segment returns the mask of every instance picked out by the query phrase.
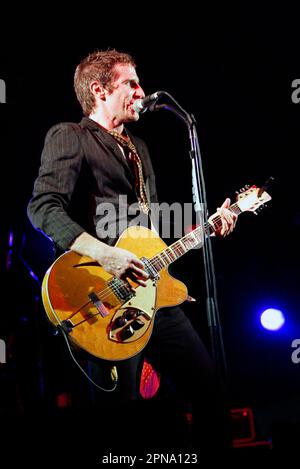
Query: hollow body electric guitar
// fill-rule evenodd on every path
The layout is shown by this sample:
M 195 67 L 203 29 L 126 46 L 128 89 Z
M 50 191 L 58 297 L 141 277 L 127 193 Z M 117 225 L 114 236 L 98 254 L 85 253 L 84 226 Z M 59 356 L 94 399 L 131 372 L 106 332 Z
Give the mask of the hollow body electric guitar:
M 89 257 L 80 255 L 72 251 L 67 251 L 54 262 L 45 275 L 42 287 L 42 298 L 47 315 L 52 324 L 64 329 L 72 343 L 92 355 L 106 360 L 117 361 L 129 358 L 140 352 L 146 345 L 152 333 L 155 314 L 160 308 L 178 305 L 185 301 L 188 297 L 187 289 L 184 283 L 172 277 L 168 271 L 168 265 L 203 242 L 203 238 L 213 233 L 221 224 L 221 218 L 215 213 L 211 223 L 205 224 L 203 228 L 198 227 L 168 247 L 156 233 L 144 227 L 132 226 L 125 230 L 117 241 L 116 246 L 131 251 L 144 262 L 149 278 L 146 282 L 146 287 L 142 287 L 130 280 L 122 280 L 106 272 L 99 264 Z M 238 215 L 246 211 L 255 212 L 272 198 L 265 190 L 253 186 L 237 195 L 237 201 L 228 209 Z

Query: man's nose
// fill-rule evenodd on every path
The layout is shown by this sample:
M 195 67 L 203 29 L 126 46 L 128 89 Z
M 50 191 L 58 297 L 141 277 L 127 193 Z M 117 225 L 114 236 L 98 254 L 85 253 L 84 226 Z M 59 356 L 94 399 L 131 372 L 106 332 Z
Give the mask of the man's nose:
M 135 98 L 139 99 L 143 99 L 145 96 L 145 95 L 144 91 L 140 85 L 139 84 L 135 90 L 135 93 L 134 94 Z

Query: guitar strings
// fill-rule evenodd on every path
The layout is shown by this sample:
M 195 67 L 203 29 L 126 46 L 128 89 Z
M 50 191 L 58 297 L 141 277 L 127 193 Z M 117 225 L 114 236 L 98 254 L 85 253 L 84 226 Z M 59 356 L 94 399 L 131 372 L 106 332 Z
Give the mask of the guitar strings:
M 185 236 L 168 247 L 153 257 L 149 259 L 152 267 L 160 267 L 160 260 L 155 258 L 166 255 L 167 260 L 171 258 L 171 262 L 177 259 L 177 255 L 173 260 L 172 255 L 178 251 L 180 255 L 188 251 L 181 252 L 181 248 L 182 249 L 186 248 L 184 244 L 186 240 L 190 241 L 191 236 L 193 236 L 201 230 L 201 227 L 197 227 L 196 229 L 191 232 L 186 234 Z M 111 290 L 115 289 L 118 292 L 120 292 L 122 287 L 116 286 L 112 289 L 110 286 L 100 292 L 95 293 L 102 299 L 111 293 Z M 222 217 L 218 215 L 214 219 L 214 223 L 218 224 Z M 204 228 L 204 232 L 212 225 L 208 222 Z M 162 259 L 163 264 L 161 268 L 165 267 L 166 265 Z M 195 245 L 199 244 L 199 240 L 197 240 Z M 188 250 L 191 247 L 187 246 Z M 170 263 L 168 261 L 167 265 Z

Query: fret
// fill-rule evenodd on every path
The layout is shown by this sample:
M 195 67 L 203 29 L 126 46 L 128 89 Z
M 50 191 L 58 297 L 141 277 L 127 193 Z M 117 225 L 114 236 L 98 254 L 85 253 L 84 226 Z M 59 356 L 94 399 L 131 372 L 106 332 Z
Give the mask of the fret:
M 195 239 L 193 240 L 197 242 L 197 238 L 195 237 L 196 235 L 195 236 L 195 231 L 191 231 L 193 232 L 190 232 L 190 235 L 192 239 Z
M 165 267 L 165 266 L 164 262 L 160 259 L 160 255 L 158 253 L 158 255 L 154 257 L 151 261 L 151 263 L 157 271 L 159 271 L 163 268 Z
M 183 242 L 186 247 L 186 249 L 187 251 L 193 248 L 198 242 L 196 241 L 195 243 L 195 239 L 194 236 L 190 235 L 192 234 L 190 233 L 183 238 Z
M 160 260 L 160 262 L 162 262 L 164 267 L 168 265 L 168 261 L 167 264 L 164 259 L 164 251 L 163 251 L 159 254 L 157 254 L 156 258 L 157 256 Z
M 237 215 L 239 215 L 241 212 L 242 214 L 242 212 L 237 203 L 234 203 L 233 205 L 229 207 L 229 211 L 230 210 Z
M 175 258 L 174 260 L 178 259 L 182 254 L 180 250 L 179 252 L 178 246 L 175 246 L 175 244 L 172 251 Z
M 188 252 L 189 248 L 188 243 L 188 239 L 184 237 L 183 239 L 182 237 L 183 244 L 185 248 L 185 251 Z
M 201 241 L 202 240 L 197 237 L 196 230 L 195 230 L 190 233 L 193 239 L 194 239 L 195 245 L 195 246 L 201 242 Z
M 186 252 L 185 246 L 184 245 L 181 239 L 176 243 L 176 250 L 178 250 L 179 254 L 179 256 L 185 254 Z
M 172 252 L 174 259 L 175 260 L 181 257 L 185 252 L 185 249 L 184 252 L 182 246 L 181 248 L 178 242 L 177 242 L 172 245 Z
M 165 250 L 161 252 L 161 255 L 163 258 L 166 266 L 170 264 L 173 261 L 171 260 L 170 262 L 170 258 L 169 258 L 167 253 L 167 249 L 165 249 Z
M 177 257 L 175 253 L 172 249 L 168 248 L 165 251 L 165 252 L 167 255 L 170 261 L 170 263 L 174 261 L 176 261 Z

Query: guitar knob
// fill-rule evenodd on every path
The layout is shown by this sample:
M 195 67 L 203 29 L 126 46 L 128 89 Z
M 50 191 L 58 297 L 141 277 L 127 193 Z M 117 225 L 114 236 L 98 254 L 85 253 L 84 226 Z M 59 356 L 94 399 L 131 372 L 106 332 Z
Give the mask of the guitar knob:
M 128 308 L 125 312 L 123 316 L 128 320 L 136 318 L 139 314 L 140 316 L 140 311 L 134 308 Z
M 113 323 L 113 329 L 116 329 L 121 327 L 125 325 L 127 321 L 125 317 L 123 316 L 119 316 Z
M 134 335 L 134 331 L 132 327 L 130 325 L 126 327 L 121 331 L 120 332 L 121 340 L 123 340 L 123 341 L 133 336 Z
M 141 319 L 137 319 L 135 320 L 131 323 L 131 327 L 135 330 L 137 330 L 141 329 L 144 325 L 143 321 L 139 320 Z

